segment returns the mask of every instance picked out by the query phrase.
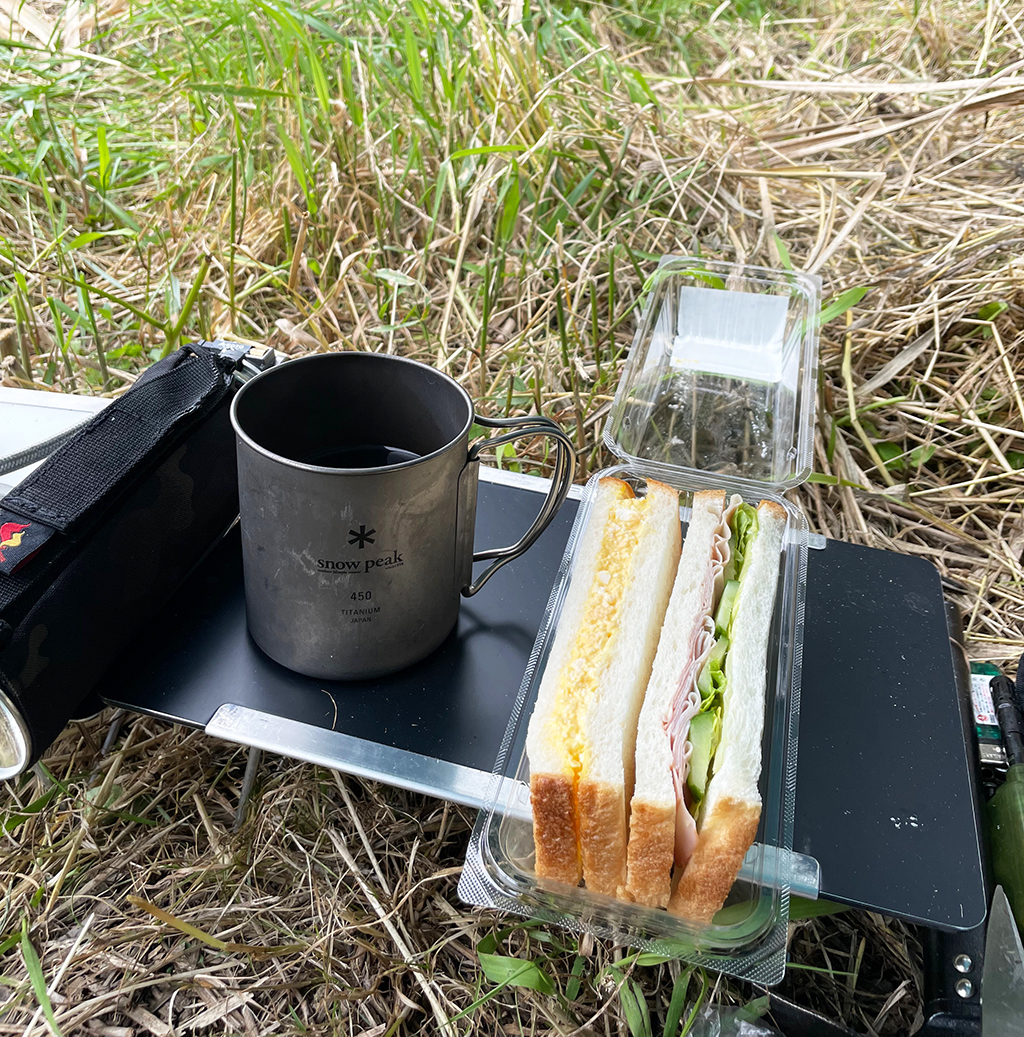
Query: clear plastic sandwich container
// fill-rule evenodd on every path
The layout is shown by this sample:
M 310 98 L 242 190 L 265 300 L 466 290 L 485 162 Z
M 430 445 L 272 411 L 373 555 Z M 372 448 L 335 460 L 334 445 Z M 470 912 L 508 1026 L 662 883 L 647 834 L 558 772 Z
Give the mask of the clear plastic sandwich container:
M 641 318 L 605 430 L 605 443 L 623 463 L 596 473 L 588 483 L 500 751 L 485 802 L 473 832 L 458 892 L 465 901 L 543 920 L 767 984 L 779 981 L 784 973 L 789 894 L 796 860 L 792 848 L 808 526 L 799 511 L 781 494 L 804 481 L 811 470 L 817 363 L 817 321 L 821 280 L 806 274 L 709 262 L 691 257 L 666 257 L 647 284 Z M 694 491 L 717 487 L 754 505 L 765 498 L 778 502 L 788 512 L 769 647 L 760 790 L 763 805 L 757 836 L 723 909 L 706 925 L 651 908 L 540 878 L 535 874 L 526 733 L 599 479 L 608 476 L 626 479 L 641 493 L 650 477 L 680 490 L 681 518 L 686 522 Z

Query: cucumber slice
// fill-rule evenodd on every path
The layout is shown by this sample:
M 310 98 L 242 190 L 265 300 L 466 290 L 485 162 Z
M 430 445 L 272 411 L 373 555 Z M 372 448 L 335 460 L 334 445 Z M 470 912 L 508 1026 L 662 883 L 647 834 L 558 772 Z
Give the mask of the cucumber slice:
M 722 633 L 718 637 L 712 650 L 708 658 L 708 664 L 714 666 L 718 669 L 723 669 L 722 660 L 724 659 L 730 643 L 728 636 Z
M 695 801 L 702 800 L 707 785 L 712 754 L 712 742 L 715 716 L 712 712 L 696 714 L 691 720 L 688 738 L 692 748 L 687 782 L 691 793 Z
M 697 686 L 702 698 L 705 702 L 718 688 L 724 684 L 724 669 L 723 662 L 729 643 L 728 637 L 723 634 L 715 643 L 698 677 Z
M 710 659 L 702 668 L 697 681 L 697 687 L 702 699 L 706 700 L 714 691 L 710 661 Z
M 720 636 L 727 631 L 735 599 L 739 586 L 739 580 L 730 580 L 725 583 L 715 617 L 715 636 Z

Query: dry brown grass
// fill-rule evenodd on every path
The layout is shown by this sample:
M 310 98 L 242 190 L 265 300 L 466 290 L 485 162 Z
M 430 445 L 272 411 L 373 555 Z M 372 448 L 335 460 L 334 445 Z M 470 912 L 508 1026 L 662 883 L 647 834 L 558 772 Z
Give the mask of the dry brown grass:
M 932 559 L 966 615 L 970 655 L 1011 665 L 1024 649 L 1023 402 L 1019 379 L 1024 318 L 1024 18 L 1015 4 L 950 2 L 806 5 L 758 27 L 697 12 L 686 58 L 631 37 L 598 6 L 589 10 L 590 41 L 577 44 L 557 75 L 527 34 L 498 31 L 508 12 L 473 15 L 465 28 L 469 105 L 440 105 L 450 133 L 437 147 L 385 72 L 355 69 L 356 107 L 331 78 L 331 115 L 312 125 L 306 195 L 263 116 L 251 128 L 262 149 L 231 244 L 230 165 L 203 166 L 232 124 L 229 104 L 193 111 L 198 100 L 153 81 L 151 137 L 170 155 L 170 170 L 110 192 L 143 230 L 54 251 L 39 183 L 0 176 L 0 227 L 25 278 L 0 314 L 4 382 L 96 392 L 123 389 L 165 336 L 122 305 L 141 307 L 157 324 L 172 315 L 204 252 L 213 258 L 191 330 L 233 333 L 288 349 L 384 349 L 432 360 L 463 381 L 485 410 L 538 406 L 575 428 L 583 474 L 607 462 L 599 432 L 632 331 L 632 310 L 654 254 L 692 252 L 777 266 L 786 260 L 824 276 L 827 298 L 857 284 L 874 288 L 852 312 L 824 328 L 815 481 L 793 493 L 818 532 Z M 562 981 L 581 968 L 580 996 L 570 1001 L 505 988 L 461 1018 L 457 1016 L 494 988 L 480 976 L 474 946 L 502 920 L 464 909 L 454 892 L 470 819 L 460 809 L 279 759 L 264 763 L 252 816 L 237 835 L 230 828 L 244 764 L 243 751 L 143 718 L 128 723 L 108 755 L 100 754 L 110 715 L 71 728 L 45 762 L 62 785 L 45 808 L 5 832 L 4 935 L 29 924 L 63 1033 L 121 1034 L 209 1032 L 383 1034 L 440 1031 L 445 1017 L 459 1033 L 627 1033 L 622 1003 L 607 967 L 623 950 L 531 927 L 510 934 L 507 952 L 538 959 Z M 855 980 L 800 974 L 801 993 L 864 1032 L 907 1033 L 920 1013 L 919 949 L 909 928 L 868 915 L 801 923 L 792 944 L 802 962 L 859 972 Z M 65 159 L 45 167 L 46 186 L 67 205 L 73 227 L 118 225 L 96 202 L 95 175 Z M 63 326 L 73 346 L 65 363 L 48 297 L 75 308 L 67 255 L 91 286 L 120 285 L 98 328 Z M 47 1031 L 17 946 L 6 951 L 0 1034 Z M 501 193 L 510 183 L 505 153 L 452 161 L 460 179 L 440 177 L 458 147 L 515 143 L 524 194 L 511 232 L 501 231 Z M 678 965 L 633 969 L 658 1028 Z M 112 104 L 117 90 L 144 88 L 123 69 L 96 66 L 95 81 L 76 86 L 88 103 Z M 134 20 L 104 40 L 104 55 L 168 38 L 169 26 Z M 3 791 L 8 819 L 47 791 L 36 775 Z M 374 41 L 400 36 L 401 27 L 379 11 L 365 15 Z M 279 126 L 299 139 L 302 110 L 282 100 Z M 751 996 L 740 986 L 717 985 L 715 998 L 732 1004 Z M 403 165 L 415 135 L 425 141 L 420 165 Z M 188 934 L 129 895 L 201 931 Z M 386 113 L 367 105 L 366 84 L 380 90 Z M 182 131 L 185 108 L 207 128 Z M 8 87 L 36 74 L 8 67 Z M 338 25 L 354 25 L 350 8 L 338 5 Z M 590 167 L 600 172 L 570 201 Z

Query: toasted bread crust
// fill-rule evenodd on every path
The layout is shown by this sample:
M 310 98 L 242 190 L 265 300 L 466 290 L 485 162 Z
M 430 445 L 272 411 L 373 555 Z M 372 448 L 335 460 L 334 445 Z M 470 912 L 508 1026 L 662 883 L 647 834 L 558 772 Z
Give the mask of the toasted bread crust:
M 572 778 L 563 775 L 533 774 L 530 782 L 536 856 L 536 875 L 574 886 L 578 885 L 581 877 L 581 864 L 576 836 Z
M 627 879 L 625 888 L 619 890 L 619 896 L 648 906 L 663 908 L 668 905 L 671 888 L 671 871 L 673 866 L 676 805 L 641 801 L 634 799 L 631 805 L 630 830 L 627 858 Z
M 724 508 L 726 501 L 726 494 L 724 490 L 718 489 L 710 489 L 695 492 L 693 496 L 693 506 L 695 507 L 699 504 L 708 504 Z
M 668 495 L 673 502 L 678 504 L 679 495 L 679 491 L 665 483 L 652 479 L 646 479 L 646 493 L 655 493 Z
M 626 846 L 627 842 L 626 798 L 624 789 L 603 782 L 581 779 L 578 788 L 578 804 L 580 831 L 580 847 L 582 856 L 584 881 L 589 890 L 613 896 L 625 881 Z
M 785 523 L 788 518 L 786 510 L 776 502 L 768 500 L 762 500 L 758 506 L 757 510 L 771 516 L 775 520 Z
M 744 858 L 755 837 L 760 815 L 760 803 L 740 802 L 730 798 L 722 798 L 700 829 L 700 840 L 669 902 L 668 909 L 670 914 L 709 923 L 717 911 L 721 909 L 741 867 Z

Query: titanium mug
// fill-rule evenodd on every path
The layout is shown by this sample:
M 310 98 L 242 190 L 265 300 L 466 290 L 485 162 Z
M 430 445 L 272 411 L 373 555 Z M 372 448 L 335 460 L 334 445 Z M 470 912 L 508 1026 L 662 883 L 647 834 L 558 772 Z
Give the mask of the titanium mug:
M 393 672 L 423 659 L 442 643 L 457 622 L 461 595 L 474 595 L 497 569 L 532 546 L 563 502 L 572 482 L 575 460 L 572 442 L 554 422 L 539 416 L 496 420 L 475 416 L 471 398 L 456 381 L 427 365 L 390 355 L 348 352 L 315 354 L 274 367 L 251 379 L 232 400 L 231 419 L 236 436 L 247 625 L 256 644 L 275 661 L 308 676 L 331 679 L 367 678 Z M 480 451 L 521 436 L 549 436 L 557 452 L 551 488 L 534 523 L 515 545 L 473 552 Z M 469 446 L 472 424 L 511 430 Z M 490 559 L 494 562 L 473 581 L 472 562 Z

